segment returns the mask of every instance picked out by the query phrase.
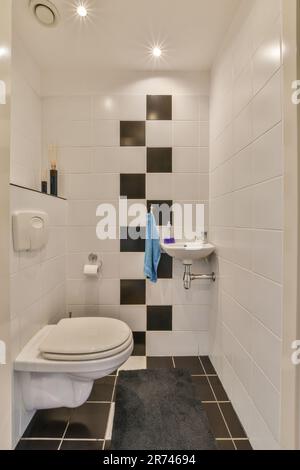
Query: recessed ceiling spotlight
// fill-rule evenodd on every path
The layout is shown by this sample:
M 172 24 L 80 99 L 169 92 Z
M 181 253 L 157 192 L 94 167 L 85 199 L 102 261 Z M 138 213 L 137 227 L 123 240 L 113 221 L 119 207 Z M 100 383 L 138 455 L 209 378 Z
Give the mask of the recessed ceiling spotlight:
M 82 4 L 77 7 L 77 14 L 81 17 L 83 18 L 87 16 L 88 13 L 86 7 Z
M 152 49 L 152 54 L 155 58 L 159 58 L 161 56 L 162 52 L 162 50 L 158 47 L 157 46 Z

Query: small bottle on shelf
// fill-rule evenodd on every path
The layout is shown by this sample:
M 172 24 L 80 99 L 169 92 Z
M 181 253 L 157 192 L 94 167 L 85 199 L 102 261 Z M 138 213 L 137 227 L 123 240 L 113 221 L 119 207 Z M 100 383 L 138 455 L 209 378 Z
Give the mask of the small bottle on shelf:
M 47 194 L 48 188 L 47 175 L 47 171 L 43 171 L 42 173 L 41 190 L 42 193 Z
M 56 160 L 51 162 L 50 177 L 50 194 L 53 196 L 58 196 L 58 176 Z

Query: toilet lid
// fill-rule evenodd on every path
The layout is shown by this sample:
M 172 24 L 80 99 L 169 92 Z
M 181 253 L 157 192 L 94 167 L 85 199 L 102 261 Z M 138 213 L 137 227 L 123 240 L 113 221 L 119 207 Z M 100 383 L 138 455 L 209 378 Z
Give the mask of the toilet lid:
M 99 318 L 81 318 L 63 319 L 53 328 L 49 334 L 40 345 L 40 350 L 42 354 L 71 355 L 79 355 L 99 353 L 115 349 L 127 341 L 131 336 L 131 331 L 127 324 L 119 320 L 108 318 Z

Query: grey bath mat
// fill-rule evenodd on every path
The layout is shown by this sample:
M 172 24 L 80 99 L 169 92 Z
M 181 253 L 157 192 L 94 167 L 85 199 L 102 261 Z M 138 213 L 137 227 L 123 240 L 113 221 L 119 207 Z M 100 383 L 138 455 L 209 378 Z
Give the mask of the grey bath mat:
M 120 371 L 117 384 L 115 413 L 111 447 L 114 450 L 217 450 L 216 444 L 210 429 L 206 415 L 200 401 L 195 399 L 194 390 L 190 374 L 186 370 L 158 369 L 155 370 Z

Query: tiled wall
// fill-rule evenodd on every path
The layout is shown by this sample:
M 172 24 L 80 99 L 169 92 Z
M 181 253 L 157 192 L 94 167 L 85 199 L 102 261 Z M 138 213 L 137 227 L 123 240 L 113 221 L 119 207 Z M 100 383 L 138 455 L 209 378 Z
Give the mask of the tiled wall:
M 12 77 L 12 93 L 11 116 L 11 160 L 10 181 L 15 184 L 39 190 L 41 186 L 41 176 L 42 124 L 42 110 L 40 94 L 40 72 L 39 68 L 30 55 L 17 35 L 15 27 L 13 30 Z
M 210 232 L 212 241 L 218 246 L 218 258 L 215 265 L 220 279 L 214 290 L 210 333 L 213 361 L 253 443 L 256 448 L 277 447 L 280 437 L 280 392 L 282 317 L 283 190 L 282 114 L 281 97 L 281 16 L 279 0 L 259 0 L 247 5 L 248 13 L 242 18 L 238 14 L 231 32 L 231 38 L 220 54 L 212 73 L 211 118 L 210 201 L 211 219 Z
M 120 240 L 101 241 L 96 238 L 96 208 L 100 203 L 111 202 L 116 205 L 120 195 L 127 196 L 131 203 L 164 201 L 173 202 L 204 202 L 207 209 L 208 193 L 208 95 L 152 95 L 150 89 L 149 94 L 136 94 L 58 97 L 45 98 L 43 105 L 44 137 L 44 151 L 50 143 L 58 143 L 59 149 L 60 190 L 68 197 L 68 265 L 67 278 L 68 290 L 67 299 L 68 309 L 75 315 L 99 315 L 117 317 L 127 322 L 134 332 L 136 346 L 134 354 L 143 355 L 146 349 L 148 355 L 189 355 L 207 353 L 207 334 L 210 299 L 210 283 L 195 283 L 189 292 L 184 291 L 182 282 L 183 266 L 163 254 L 157 284 L 145 281 L 143 273 L 144 241 Z M 99 280 L 84 279 L 82 270 L 91 251 L 98 253 L 103 265 Z M 195 270 L 209 271 L 209 265 L 195 263 Z
M 66 231 L 66 201 L 39 193 L 11 186 L 10 196 L 11 206 L 11 213 L 18 210 L 40 210 L 45 211 L 49 214 L 50 222 L 50 236 L 48 244 L 41 250 L 34 252 L 17 252 L 13 251 L 12 235 L 10 257 L 11 262 L 10 293 L 11 328 L 12 336 L 12 359 L 13 361 L 20 351 L 36 332 L 46 324 L 56 322 L 65 315 L 65 299 Z M 14 442 L 18 441 L 32 416 L 23 409 L 19 386 L 16 373 L 14 384 L 15 392 L 13 413 L 14 419 Z

